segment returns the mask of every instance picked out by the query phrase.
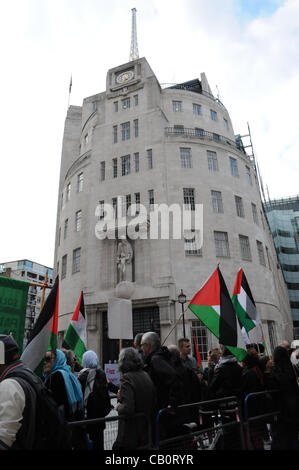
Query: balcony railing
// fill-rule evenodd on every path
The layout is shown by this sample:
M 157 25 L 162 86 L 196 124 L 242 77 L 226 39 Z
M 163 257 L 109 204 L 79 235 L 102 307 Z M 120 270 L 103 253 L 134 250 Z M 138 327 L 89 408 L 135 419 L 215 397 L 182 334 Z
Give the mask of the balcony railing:
M 234 141 L 224 136 L 220 135 L 216 133 L 212 133 L 204 130 L 191 128 L 183 128 L 165 127 L 165 134 L 168 136 L 177 136 L 187 138 L 197 139 L 211 141 L 229 146 L 242 152 L 245 156 L 249 158 L 249 156 L 244 151 L 241 146 Z

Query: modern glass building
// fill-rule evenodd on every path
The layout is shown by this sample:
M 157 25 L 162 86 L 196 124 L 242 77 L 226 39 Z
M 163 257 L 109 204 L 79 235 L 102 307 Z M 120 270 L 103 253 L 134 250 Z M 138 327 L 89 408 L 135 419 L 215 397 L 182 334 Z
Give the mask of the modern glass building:
M 294 338 L 299 340 L 299 195 L 293 197 L 276 200 L 269 200 L 264 206 L 274 240 L 278 258 L 281 266 L 288 290 L 294 330 Z

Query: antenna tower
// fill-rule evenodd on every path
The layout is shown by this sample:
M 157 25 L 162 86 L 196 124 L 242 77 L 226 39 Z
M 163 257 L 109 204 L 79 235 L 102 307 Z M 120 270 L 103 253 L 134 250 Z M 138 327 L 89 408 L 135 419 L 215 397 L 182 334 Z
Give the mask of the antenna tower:
M 132 8 L 132 24 L 131 39 L 131 43 L 130 56 L 129 60 L 132 61 L 133 61 L 139 58 L 138 45 L 137 40 L 137 36 L 136 17 L 136 8 Z

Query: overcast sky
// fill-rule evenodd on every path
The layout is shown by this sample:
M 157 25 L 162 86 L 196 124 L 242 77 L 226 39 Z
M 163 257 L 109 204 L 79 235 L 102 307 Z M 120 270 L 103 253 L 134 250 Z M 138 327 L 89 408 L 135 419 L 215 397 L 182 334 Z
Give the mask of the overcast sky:
M 1 62 L 0 88 L 1 98 L 1 212 L 0 263 L 25 258 L 53 267 L 57 202 L 62 139 L 67 108 L 70 75 L 73 82 L 70 105 L 82 105 L 83 98 L 105 91 L 107 70 L 129 61 L 131 34 L 131 8 L 136 7 L 139 56 L 146 58 L 160 83 L 177 83 L 200 77 L 200 72 L 205 72 L 215 97 L 219 95 L 230 114 L 235 134 L 247 135 L 249 122 L 254 150 L 260 167 L 264 188 L 268 187 L 271 199 L 298 195 L 299 153 L 298 112 L 299 60 L 299 0 L 179 0 L 15 0 L 10 2 L 0 0 L 0 28 Z

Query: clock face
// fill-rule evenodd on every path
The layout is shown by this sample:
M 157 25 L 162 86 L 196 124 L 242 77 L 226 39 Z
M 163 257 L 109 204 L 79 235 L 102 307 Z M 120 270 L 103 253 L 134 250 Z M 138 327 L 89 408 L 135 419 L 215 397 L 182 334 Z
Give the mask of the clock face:
M 126 81 L 131 80 L 134 76 L 134 72 L 132 71 L 127 71 L 119 74 L 116 78 L 116 82 L 119 84 L 125 83 Z

